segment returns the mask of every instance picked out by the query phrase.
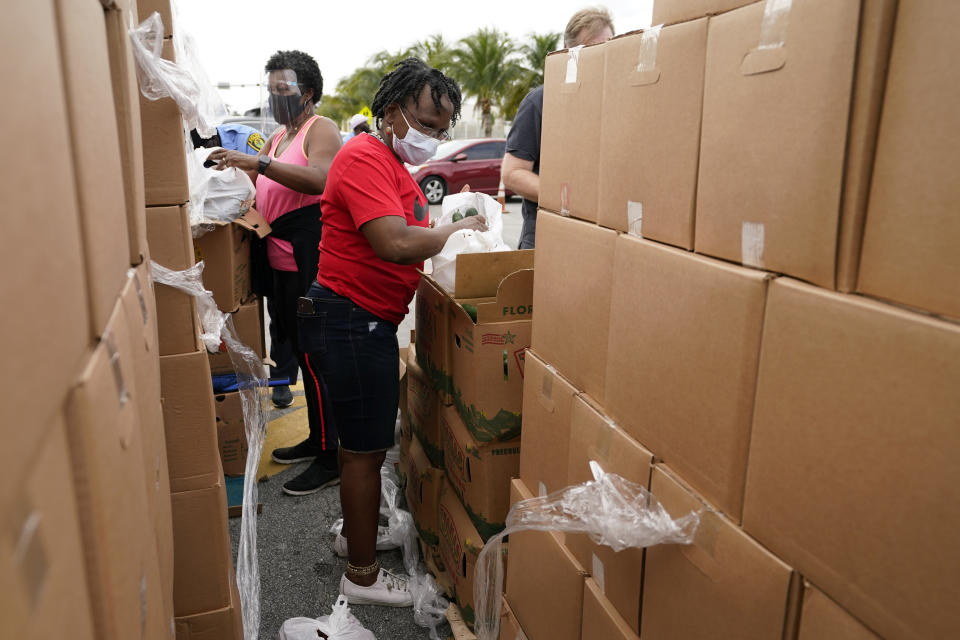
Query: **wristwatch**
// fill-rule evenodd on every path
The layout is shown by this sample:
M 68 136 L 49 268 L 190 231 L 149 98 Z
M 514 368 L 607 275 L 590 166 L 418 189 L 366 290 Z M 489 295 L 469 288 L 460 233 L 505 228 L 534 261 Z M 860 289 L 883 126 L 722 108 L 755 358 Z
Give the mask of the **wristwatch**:
M 258 173 L 262 175 L 265 173 L 272 160 L 270 156 L 258 156 Z

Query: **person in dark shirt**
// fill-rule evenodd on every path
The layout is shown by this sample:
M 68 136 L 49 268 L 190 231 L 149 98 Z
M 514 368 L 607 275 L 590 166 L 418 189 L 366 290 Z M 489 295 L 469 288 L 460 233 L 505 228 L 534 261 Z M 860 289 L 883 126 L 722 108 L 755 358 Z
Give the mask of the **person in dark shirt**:
M 539 196 L 539 174 L 541 129 L 543 102 L 543 85 L 531 90 L 521 103 L 507 138 L 506 151 L 501 166 L 501 178 L 506 188 L 523 197 L 522 208 L 523 221 L 519 249 L 532 249 L 535 245 L 536 215 Z M 564 44 L 567 48 L 604 42 L 614 36 L 613 22 L 606 8 L 598 7 L 580 10 L 570 18 L 564 33 Z

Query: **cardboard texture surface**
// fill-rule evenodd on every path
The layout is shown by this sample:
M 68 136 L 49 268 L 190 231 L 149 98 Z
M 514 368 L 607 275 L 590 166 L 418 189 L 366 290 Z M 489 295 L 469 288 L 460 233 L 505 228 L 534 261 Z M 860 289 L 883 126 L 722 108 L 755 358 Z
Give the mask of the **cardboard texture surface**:
M 700 522 L 693 545 L 659 545 L 647 549 L 644 576 L 641 630 L 642 637 L 698 639 L 733 638 L 783 638 L 800 592 L 800 579 L 789 567 L 754 541 L 729 520 L 711 509 L 664 467 L 657 465 L 652 472 L 651 491 L 674 519 L 700 509 Z
M 442 469 L 444 465 L 440 420 L 440 416 L 443 406 L 438 395 L 424 371 L 417 362 L 418 356 L 416 346 L 412 344 L 409 349 L 406 369 L 407 391 L 407 416 L 412 434 L 418 438 L 428 458 L 433 466 Z
M 497 297 L 500 284 L 509 275 L 520 270 L 534 268 L 535 250 L 509 251 L 458 255 L 456 262 L 455 297 L 459 300 L 464 299 Z
M 475 618 L 473 593 L 476 559 L 484 544 L 473 523 L 450 484 L 444 481 L 437 517 L 438 521 L 440 554 L 448 577 L 453 586 L 455 597 L 465 621 L 472 627 Z
M 532 347 L 543 360 L 551 364 L 578 389 L 585 391 L 600 402 L 604 401 L 611 294 L 614 271 L 614 251 L 617 238 L 616 232 L 546 212 L 540 212 L 538 216 L 537 241 L 537 275 L 534 286 L 534 303 L 538 318 L 532 335 Z
M 228 607 L 208 612 L 201 613 L 190 616 L 179 617 L 175 619 L 176 640 L 239 640 L 243 638 L 242 615 L 239 593 L 236 586 L 235 577 L 231 576 L 231 601 Z
M 251 242 L 249 233 L 240 223 L 216 224 L 215 229 L 194 240 L 195 257 L 197 262 L 204 261 L 203 280 L 204 286 L 211 291 L 219 309 L 227 313 L 236 311 L 240 305 L 252 297 L 252 288 L 250 268 L 250 248 Z
M 776 28 L 762 35 L 763 1 L 710 19 L 708 37 L 695 235 L 696 251 L 757 267 L 792 275 L 830 289 L 853 281 L 847 271 L 856 263 L 844 254 L 858 251 L 873 150 L 894 1 L 865 2 L 862 21 L 860 3 L 811 0 L 790 5 L 783 46 L 776 46 Z M 773 47 L 759 48 L 760 42 L 774 38 Z
M 189 188 L 187 174 L 187 154 L 193 147 L 186 135 L 179 108 L 172 98 L 167 97 L 152 101 L 140 95 L 140 111 L 142 135 L 142 150 L 145 190 L 145 201 L 148 206 L 159 205 L 178 205 L 189 201 Z M 162 52 L 163 59 L 175 61 L 172 41 L 169 37 L 164 40 Z
M 450 299 L 436 282 L 425 275 L 421 279 L 416 293 L 415 330 L 415 345 L 416 361 L 440 396 L 440 401 L 448 405 L 451 401 L 452 384 L 448 352 L 448 324 L 449 320 L 447 307 L 450 303 Z
M 601 639 L 608 640 L 640 640 L 635 632 L 613 605 L 604 595 L 594 578 L 586 578 L 584 585 L 584 592 L 582 613 L 581 640 Z
M 879 636 L 876 635 L 810 583 L 805 583 L 804 592 L 798 640 L 818 640 L 824 638 L 833 638 L 837 640 L 878 640 Z
M 476 320 L 460 304 L 449 304 L 449 346 L 454 403 L 469 432 L 479 442 L 515 440 L 520 434 L 525 352 L 530 345 L 533 311 L 533 292 L 534 270 L 522 269 L 509 274 L 499 285 L 495 300 L 475 304 Z
M 655 0 L 654 4 L 651 24 L 655 25 L 662 24 L 670 24 L 695 19 L 704 16 L 718 14 L 749 4 L 755 0 Z
M 142 22 L 155 12 L 159 13 L 163 24 L 165 37 L 169 37 L 174 33 L 173 16 L 170 0 L 136 0 L 136 5 L 138 12 L 138 22 Z
M 180 492 L 206 488 L 222 482 L 222 471 L 218 450 L 216 416 L 209 367 L 204 349 L 186 354 L 160 357 L 164 423 L 166 439 L 171 491 Z
M 120 640 L 142 637 L 141 630 L 163 624 L 163 601 L 160 595 L 160 578 L 153 522 L 149 519 L 144 479 L 142 435 L 139 420 L 133 362 L 129 346 L 121 341 L 125 319 L 122 306 L 118 303 L 105 331 L 105 339 L 93 351 L 67 403 L 66 415 L 73 481 L 84 546 L 85 564 L 97 638 Z
M 758 362 L 769 274 L 736 266 L 623 235 L 617 241 L 605 407 L 622 428 L 683 476 L 697 491 L 736 522 L 740 521 Z
M 517 620 L 505 597 L 501 597 L 501 610 L 499 640 L 528 640 L 526 634 L 524 633 Z
M 573 399 L 571 412 L 568 475 L 568 485 L 578 485 L 593 479 L 589 466 L 590 461 L 597 461 L 605 472 L 616 474 L 648 489 L 654 460 L 653 455 L 586 401 L 584 395 Z M 599 589 L 627 622 L 633 633 L 639 633 L 644 550 L 636 548 L 615 552 L 608 546 L 594 544 L 586 534 L 567 534 L 565 544 L 581 565 L 589 569 Z
M 59 41 L 68 111 L 70 133 L 69 142 L 74 162 L 77 198 L 79 205 L 87 284 L 94 336 L 104 329 L 126 279 L 126 271 L 130 263 L 126 205 L 112 89 L 109 57 L 103 9 L 98 3 L 57 0 Z
M 437 548 L 439 544 L 438 510 L 442 488 L 444 483 L 444 470 L 432 466 L 418 438 L 414 437 L 410 443 L 407 455 L 403 457 L 403 463 L 406 474 L 405 492 L 407 503 L 419 535 L 422 540 L 433 548 Z
M 12 505 L 4 509 L 3 535 L 0 539 L 0 588 L 4 594 L 0 606 L 5 638 L 47 638 L 62 635 L 63 620 L 70 619 L 70 635 L 80 640 L 93 640 L 95 636 L 83 557 L 83 549 L 74 494 L 69 488 L 73 484 L 63 416 L 56 416 L 38 447 L 29 472 L 10 483 L 18 495 Z
M 200 324 L 196 300 L 193 296 L 172 287 L 162 284 L 157 284 L 154 289 L 158 318 L 159 351 L 161 356 L 184 354 L 194 352 L 200 345 Z
M 655 45 L 648 44 L 653 33 L 635 33 L 607 42 L 601 121 L 598 221 L 601 225 L 688 249 L 693 249 L 695 202 L 707 29 L 707 19 L 661 29 Z M 638 71 L 638 64 L 645 64 L 644 71 Z
M 960 219 L 956 209 L 960 188 L 951 168 L 957 166 L 960 135 L 956 105 L 960 102 L 960 80 L 956 65 L 958 43 L 950 28 L 960 17 L 956 2 L 900 2 L 881 122 L 857 291 L 960 319 Z
M 596 222 L 599 194 L 600 141 L 601 123 L 599 118 L 604 78 L 604 45 L 585 46 L 572 54 L 566 49 L 547 55 L 544 72 L 543 113 L 541 128 L 541 149 L 539 206 L 548 210 Z
M 538 495 L 546 495 L 569 485 L 566 465 L 559 463 L 569 457 L 570 431 L 570 414 L 573 401 L 578 391 L 550 365 L 546 363 L 533 351 L 528 350 L 525 359 L 523 418 L 519 472 L 520 479 Z
M 146 225 L 144 218 L 145 196 L 143 156 L 139 90 L 136 74 L 136 66 L 128 33 L 128 22 L 134 17 L 125 2 L 122 7 L 114 4 L 104 11 L 115 112 L 129 236 L 130 263 L 136 266 L 148 257 Z
M 553 640 L 580 640 L 580 635 L 584 577 L 588 574 L 563 544 L 562 535 L 555 532 L 523 531 L 510 535 L 510 561 L 507 567 L 506 597 L 520 625 L 531 639 L 546 638 Z M 517 479 L 511 481 L 511 502 L 532 498 L 532 492 Z
M 187 205 L 162 207 L 149 207 L 144 211 L 151 258 L 162 266 L 177 271 L 185 270 L 195 264 L 193 242 L 189 222 L 189 213 Z M 190 295 L 168 286 L 160 284 L 155 287 L 156 304 L 159 316 L 158 325 L 160 355 L 166 355 L 186 353 L 196 350 L 199 338 L 199 323 L 195 299 Z
M 5 104 L 6 113 L 17 114 L 17 130 L 36 132 L 37 139 L 0 160 L 5 183 L 16 187 L 6 189 L 5 203 L 10 213 L 4 217 L 5 250 L 0 261 L 5 273 L 18 275 L 2 279 L 0 298 L 11 307 L 0 322 L 0 331 L 6 338 L 16 364 L 5 367 L 0 382 L 6 395 L 0 411 L 0 423 L 7 425 L 49 425 L 61 405 L 87 354 L 91 333 L 72 156 L 63 147 L 69 136 L 55 16 L 52 3 L 18 3 L 5 8 L 5 16 L 0 31 L 0 46 L 8 59 L 18 63 L 4 65 L 0 77 L 7 87 L 31 87 L 30 91 L 12 91 Z M 10 429 L 0 461 L 12 476 L 17 478 L 37 450 L 44 434 L 43 427 Z M 37 403 L 37 384 L 42 379 L 45 401 Z M 61 310 L 69 310 L 70 322 L 64 322 Z M 8 487 L 0 488 L 0 499 L 6 498 Z
M 440 414 L 446 476 L 462 501 L 481 538 L 485 541 L 503 529 L 509 506 L 510 479 L 516 476 L 519 468 L 520 438 L 509 441 L 480 443 L 473 437 L 454 408 L 446 406 Z
M 239 341 L 250 348 L 262 360 L 266 355 L 263 320 L 263 304 L 261 298 L 256 298 L 242 305 L 232 315 L 235 332 Z M 234 373 L 233 365 L 225 345 L 221 340 L 220 351 L 216 354 L 208 354 L 212 374 Z
M 217 435 L 220 458 L 224 474 L 230 476 L 241 476 L 245 475 L 245 469 L 248 447 L 240 391 L 223 394 L 218 394 L 214 396 Z
M 854 296 L 834 294 L 782 278 L 771 285 L 765 324 L 744 508 L 744 528 L 882 637 L 914 638 L 947 637 L 960 625 L 955 577 L 960 569 L 960 556 L 955 543 L 960 517 L 956 488 L 960 480 L 960 432 L 956 429 L 960 406 L 960 327 Z
M 216 484 L 199 490 L 172 493 L 175 552 L 175 573 L 174 596 L 175 614 L 178 618 L 229 607 L 231 602 L 232 568 L 231 550 L 227 520 L 227 504 L 225 488 L 221 477 Z

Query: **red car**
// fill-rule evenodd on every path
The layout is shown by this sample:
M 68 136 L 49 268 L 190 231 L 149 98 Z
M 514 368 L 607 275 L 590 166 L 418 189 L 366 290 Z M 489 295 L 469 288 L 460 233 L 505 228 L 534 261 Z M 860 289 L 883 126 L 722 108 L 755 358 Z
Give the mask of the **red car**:
M 447 193 L 458 193 L 465 185 L 469 185 L 471 191 L 485 193 L 496 197 L 500 183 L 500 168 L 505 149 L 505 138 L 477 138 L 452 140 L 439 145 L 435 156 L 422 165 L 407 165 L 408 169 L 419 184 L 430 204 L 439 204 Z M 511 192 L 505 192 L 507 197 L 512 196 Z

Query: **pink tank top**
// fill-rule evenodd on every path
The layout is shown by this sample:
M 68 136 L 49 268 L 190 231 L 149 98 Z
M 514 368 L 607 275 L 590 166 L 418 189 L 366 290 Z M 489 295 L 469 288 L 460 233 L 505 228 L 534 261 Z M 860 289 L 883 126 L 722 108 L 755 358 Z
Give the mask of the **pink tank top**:
M 286 213 L 321 201 L 322 195 L 309 195 L 297 192 L 263 175 L 258 175 L 256 183 L 256 208 L 269 223 Z M 302 166 L 308 166 L 304 145 L 306 135 L 311 126 L 318 120 L 320 116 L 313 116 L 303 125 L 293 141 L 291 141 L 280 155 L 276 155 L 276 148 L 285 135 L 285 127 L 275 136 L 269 152 L 270 157 L 281 162 Z M 274 269 L 282 271 L 298 271 L 294 257 L 292 244 L 288 241 L 277 239 L 267 236 L 267 252 L 269 263 Z

